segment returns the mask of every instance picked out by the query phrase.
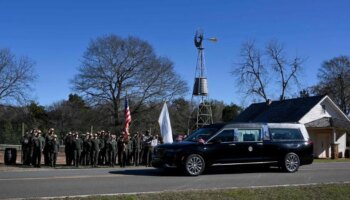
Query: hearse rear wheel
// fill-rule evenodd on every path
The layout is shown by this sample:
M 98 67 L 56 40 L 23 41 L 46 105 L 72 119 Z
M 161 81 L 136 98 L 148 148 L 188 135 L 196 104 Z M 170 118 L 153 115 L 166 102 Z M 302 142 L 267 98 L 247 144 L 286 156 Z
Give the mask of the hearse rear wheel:
M 297 172 L 300 165 L 300 160 L 298 155 L 294 153 L 290 153 L 286 154 L 286 155 L 284 159 L 283 165 L 282 167 L 284 171 L 292 173 Z

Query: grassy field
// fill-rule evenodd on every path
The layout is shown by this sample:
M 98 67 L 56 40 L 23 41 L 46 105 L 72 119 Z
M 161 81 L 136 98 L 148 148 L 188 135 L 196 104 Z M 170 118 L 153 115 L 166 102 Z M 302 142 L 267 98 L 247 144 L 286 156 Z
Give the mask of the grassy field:
M 272 199 L 295 200 L 308 200 L 312 199 L 317 200 L 329 200 L 333 199 L 340 200 L 350 200 L 350 184 L 320 184 L 322 185 L 300 186 L 278 187 L 257 188 L 235 189 L 211 190 L 197 190 L 181 192 L 164 192 L 160 193 L 138 194 L 128 195 L 106 196 L 97 196 L 82 198 L 65 198 L 76 200 L 80 199 L 87 200 L 93 199 L 102 200 L 185 200 L 189 199 L 194 200 L 225 200 L 232 199 L 255 200 L 268 200 Z

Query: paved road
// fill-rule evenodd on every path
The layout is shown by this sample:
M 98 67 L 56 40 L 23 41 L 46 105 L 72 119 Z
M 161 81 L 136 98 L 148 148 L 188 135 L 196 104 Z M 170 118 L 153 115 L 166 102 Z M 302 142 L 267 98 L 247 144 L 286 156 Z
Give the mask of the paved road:
M 175 172 L 166 172 L 152 168 L 128 168 L 124 169 L 116 168 L 67 169 L 53 169 L 25 170 L 0 172 L 0 199 L 13 198 L 50 197 L 81 195 L 131 193 L 166 191 L 182 191 L 188 189 L 202 189 L 269 186 L 305 184 L 329 183 L 338 182 L 350 182 L 350 162 L 342 163 L 330 163 L 314 164 L 306 166 L 302 166 L 297 173 L 290 174 L 282 172 L 276 169 L 263 170 L 242 168 L 216 168 L 209 171 L 205 174 L 197 177 L 188 177 Z

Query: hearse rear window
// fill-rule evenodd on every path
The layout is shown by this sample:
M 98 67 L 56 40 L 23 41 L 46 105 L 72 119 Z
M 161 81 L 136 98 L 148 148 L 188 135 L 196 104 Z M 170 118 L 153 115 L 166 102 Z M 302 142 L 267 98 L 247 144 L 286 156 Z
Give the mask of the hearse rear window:
M 271 128 L 270 131 L 271 135 L 273 140 L 303 140 L 303 137 L 301 131 L 298 129 L 293 129 Z

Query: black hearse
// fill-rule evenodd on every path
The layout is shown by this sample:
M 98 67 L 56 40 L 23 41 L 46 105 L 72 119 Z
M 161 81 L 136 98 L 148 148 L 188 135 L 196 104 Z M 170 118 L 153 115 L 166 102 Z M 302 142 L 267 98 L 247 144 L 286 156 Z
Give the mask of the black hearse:
M 281 123 L 269 123 L 265 124 L 259 123 L 232 123 L 228 124 L 212 124 L 199 129 L 188 136 L 185 141 L 171 144 L 164 144 L 156 146 L 153 153 L 152 165 L 157 168 L 177 168 L 183 170 L 189 175 L 195 176 L 200 175 L 208 166 L 233 165 L 259 164 L 266 166 L 277 165 L 287 172 L 296 172 L 300 165 L 305 165 L 313 163 L 313 143 L 311 142 L 305 126 L 301 124 Z

